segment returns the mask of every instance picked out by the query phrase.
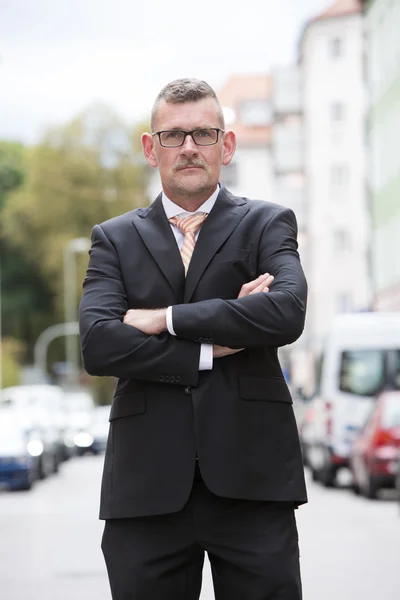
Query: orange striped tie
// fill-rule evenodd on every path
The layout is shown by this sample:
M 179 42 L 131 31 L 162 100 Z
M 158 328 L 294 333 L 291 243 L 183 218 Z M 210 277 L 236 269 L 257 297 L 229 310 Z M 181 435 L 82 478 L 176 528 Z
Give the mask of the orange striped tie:
M 184 235 L 184 241 L 180 250 L 186 275 L 196 242 L 196 234 L 202 225 L 209 213 L 205 213 L 199 212 L 184 218 L 179 218 L 175 216 L 169 219 L 169 222 L 177 227 Z

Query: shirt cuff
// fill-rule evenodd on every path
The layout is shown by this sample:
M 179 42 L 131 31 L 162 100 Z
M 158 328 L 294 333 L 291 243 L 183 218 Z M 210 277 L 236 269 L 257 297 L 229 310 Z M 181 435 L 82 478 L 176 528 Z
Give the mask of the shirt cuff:
M 172 312 L 172 306 L 170 306 L 167 308 L 166 317 L 166 321 L 168 332 L 172 335 L 176 336 L 176 334 L 173 327 Z
M 212 370 L 213 366 L 213 344 L 201 344 L 200 353 L 199 366 L 199 370 Z

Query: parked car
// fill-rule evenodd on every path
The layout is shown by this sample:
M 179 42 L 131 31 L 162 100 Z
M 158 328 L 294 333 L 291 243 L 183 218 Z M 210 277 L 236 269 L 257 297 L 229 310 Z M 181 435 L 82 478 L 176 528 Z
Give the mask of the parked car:
M 397 459 L 396 478 L 395 483 L 397 499 L 400 508 L 400 449 L 398 455 Z
M 43 452 L 43 444 L 34 429 L 26 426 L 27 423 L 23 421 L 18 413 L 13 407 L 8 406 L 6 407 L 0 407 L 0 484 L 14 490 L 20 489 L 27 490 L 31 488 L 40 475 L 41 456 Z
M 95 402 L 91 394 L 85 390 L 74 391 L 66 392 L 64 396 L 64 405 L 67 415 L 67 432 L 68 442 L 71 446 L 73 454 L 78 455 L 84 454 L 93 444 L 93 438 L 91 430 L 94 417 Z
M 310 448 L 312 447 L 314 431 L 313 420 L 315 417 L 315 408 L 311 400 L 299 426 L 299 436 L 302 452 L 303 458 L 303 462 L 304 466 L 310 466 L 309 456 Z
M 51 397 L 57 395 L 57 390 L 49 390 L 53 386 L 30 385 L 24 385 L 5 388 L 0 392 L 0 406 L 7 406 L 13 408 L 15 412 L 26 431 L 34 431 L 37 440 L 39 440 L 43 447 L 39 460 L 39 474 L 40 478 L 44 478 L 51 474 L 58 471 L 60 460 L 60 447 L 61 441 L 57 413 L 50 408 L 53 404 L 49 401 Z
M 376 498 L 378 491 L 382 488 L 395 486 L 398 466 L 398 457 L 400 449 L 400 391 L 390 391 L 381 393 L 376 404 L 364 426 L 354 440 L 350 461 L 351 469 L 353 476 L 353 490 L 369 498 Z
M 336 475 L 339 469 L 348 468 L 354 437 L 375 404 L 377 395 L 385 389 L 400 390 L 400 313 L 360 313 L 358 314 L 338 315 L 333 322 L 323 348 L 317 380 L 317 393 L 313 401 L 314 410 L 312 424 L 312 430 L 308 431 L 310 442 L 307 454 L 307 462 L 314 478 L 327 487 L 336 485 Z
M 97 406 L 94 411 L 91 432 L 93 439 L 90 449 L 93 454 L 103 453 L 105 451 L 109 432 L 109 418 L 111 409 L 111 405 L 104 405 L 102 406 Z

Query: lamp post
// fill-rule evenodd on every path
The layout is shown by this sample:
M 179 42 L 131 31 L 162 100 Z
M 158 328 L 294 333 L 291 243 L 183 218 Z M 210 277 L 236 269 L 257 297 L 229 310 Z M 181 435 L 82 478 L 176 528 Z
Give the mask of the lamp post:
M 77 321 L 76 288 L 76 281 L 77 275 L 75 254 L 87 251 L 90 247 L 90 239 L 81 237 L 72 239 L 68 241 L 64 248 L 64 267 L 63 271 L 64 279 L 64 320 L 66 324 Z M 65 350 L 67 369 L 67 381 L 70 386 L 76 386 L 78 382 L 79 364 L 78 342 L 75 335 L 65 335 Z

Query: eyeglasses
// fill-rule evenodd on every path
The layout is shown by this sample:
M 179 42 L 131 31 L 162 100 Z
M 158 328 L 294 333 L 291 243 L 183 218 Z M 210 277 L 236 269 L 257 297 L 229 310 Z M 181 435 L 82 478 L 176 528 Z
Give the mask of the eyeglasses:
M 218 128 L 205 128 L 203 129 L 198 129 L 191 131 L 169 130 L 161 131 L 153 133 L 152 136 L 158 135 L 161 146 L 169 148 L 179 147 L 183 145 L 187 135 L 191 136 L 195 144 L 199 146 L 207 146 L 216 144 L 218 142 L 219 132 L 225 133 L 225 130 Z

